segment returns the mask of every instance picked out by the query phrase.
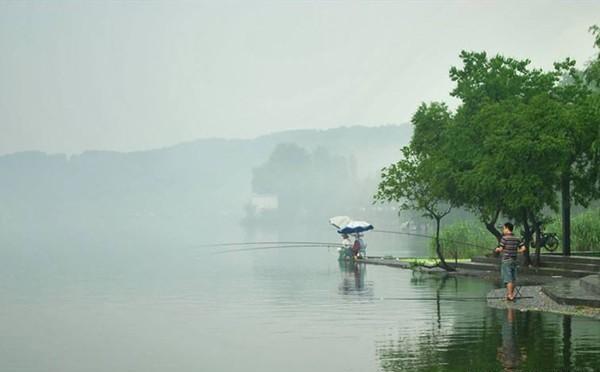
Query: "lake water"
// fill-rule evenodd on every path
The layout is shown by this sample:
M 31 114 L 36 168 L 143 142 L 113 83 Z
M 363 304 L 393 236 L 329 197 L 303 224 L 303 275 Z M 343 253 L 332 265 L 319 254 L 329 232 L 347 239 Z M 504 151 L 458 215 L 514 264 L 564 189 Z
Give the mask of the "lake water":
M 226 371 L 393 371 L 414 370 L 443 371 L 520 370 L 593 370 L 600 367 L 600 321 L 533 312 L 512 312 L 488 308 L 484 301 L 449 301 L 459 297 L 483 297 L 494 285 L 476 279 L 462 278 L 445 279 L 382 266 L 340 265 L 334 248 L 295 248 L 216 254 L 226 248 L 199 247 L 199 242 L 281 240 L 334 240 L 331 231 L 255 234 L 238 231 L 193 239 L 120 237 L 91 235 L 54 238 L 41 243 L 39 237 L 4 238 L 0 259 L 0 371 Z M 420 240 L 372 233 L 367 236 L 371 255 L 411 256 L 426 253 L 426 243 Z

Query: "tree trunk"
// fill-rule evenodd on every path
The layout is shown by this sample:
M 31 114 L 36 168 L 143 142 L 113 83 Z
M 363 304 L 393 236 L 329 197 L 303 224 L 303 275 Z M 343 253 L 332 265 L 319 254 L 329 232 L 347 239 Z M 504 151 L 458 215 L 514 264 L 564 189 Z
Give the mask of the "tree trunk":
M 562 240 L 563 256 L 570 256 L 571 252 L 570 240 L 571 226 L 570 216 L 571 214 L 571 206 L 570 183 L 570 176 L 568 172 L 565 172 L 561 178 L 561 199 L 562 221 Z
M 436 244 L 436 253 L 440 262 L 440 266 L 444 269 L 448 271 L 455 271 L 452 267 L 448 266 L 444 258 L 441 250 L 441 246 L 439 238 L 440 230 L 440 225 L 441 217 L 436 216 L 435 218 L 436 224 L 436 234 L 435 238 Z
M 541 264 L 541 234 L 540 227 L 538 227 L 535 231 L 535 237 L 536 235 L 535 242 L 536 240 L 535 249 L 535 266 L 540 268 Z
M 485 222 L 485 226 L 488 231 L 494 235 L 498 242 L 500 242 L 502 235 L 500 231 L 496 228 L 495 223 L 496 221 L 492 222 Z
M 493 218 L 488 222 L 489 221 L 483 221 L 487 230 L 494 235 L 499 243 L 502 237 L 502 233 L 498 230 L 497 229 L 495 225 L 496 225 L 500 212 L 500 210 L 497 210 L 494 216 L 490 216 Z
M 533 233 L 535 234 L 535 257 L 534 264 L 537 268 L 541 266 L 541 254 L 540 256 L 541 250 L 541 230 L 542 224 L 533 216 L 532 216 L 534 227 Z
M 529 226 L 528 215 L 527 210 L 523 210 L 523 218 L 524 238 L 524 242 L 523 242 L 527 248 L 524 253 L 524 257 L 525 265 L 530 266 L 531 264 L 531 258 L 529 254 L 529 248 L 530 246 L 532 233 L 530 225 Z

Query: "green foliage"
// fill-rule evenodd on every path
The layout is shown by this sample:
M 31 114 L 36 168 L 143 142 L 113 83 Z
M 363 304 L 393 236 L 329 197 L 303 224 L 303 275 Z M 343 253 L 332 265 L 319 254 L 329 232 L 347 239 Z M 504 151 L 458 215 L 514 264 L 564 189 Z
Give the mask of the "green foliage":
M 530 60 L 519 60 L 498 55 L 489 58 L 485 52 L 464 52 L 460 53 L 462 68 L 452 67 L 449 76 L 457 84 L 451 94 L 462 101 L 455 114 L 453 122 L 445 132 L 446 136 L 441 153 L 450 168 L 449 172 L 455 180 L 457 187 L 449 196 L 455 205 L 461 205 L 477 214 L 481 220 L 492 227 L 500 212 L 516 220 L 522 220 L 532 214 L 538 214 L 544 207 L 557 208 L 557 199 L 552 187 L 557 183 L 556 164 L 561 158 L 565 142 L 557 133 L 562 123 L 563 116 L 560 110 L 552 106 L 548 94 L 561 75 L 556 71 L 548 72 L 530 68 Z
M 589 63 L 585 71 L 585 76 L 588 83 L 596 88 L 600 88 L 600 28 L 598 25 L 594 25 L 589 28 L 589 30 L 594 37 L 594 46 L 597 50 L 597 54 L 595 58 L 591 61 Z
M 490 57 L 484 52 L 462 51 L 460 55 L 462 66 L 450 68 L 450 78 L 457 84 L 450 94 L 462 101 L 453 114 L 444 103 L 421 104 L 412 119 L 415 130 L 410 145 L 403 150 L 404 159 L 384 170 L 376 199 L 388 201 L 400 201 L 404 209 L 426 210 L 429 216 L 433 216 L 431 205 L 438 206 L 443 203 L 464 208 L 476 214 L 489 231 L 498 237 L 499 233 L 495 227 L 499 215 L 504 215 L 524 227 L 526 245 L 545 219 L 545 213 L 559 210 L 557 190 L 568 203 L 563 203 L 564 214 L 568 214 L 571 201 L 584 206 L 600 195 L 600 96 L 585 79 L 585 73 L 575 68 L 575 61 L 569 58 L 554 64 L 554 69 L 549 71 L 532 68 L 528 59 L 521 60 L 499 55 Z M 600 28 L 595 26 L 590 29 L 596 38 L 596 46 L 600 46 Z
M 600 252 L 600 208 L 595 208 L 582 213 L 572 218 L 571 227 L 572 246 L 574 251 L 581 251 L 585 252 L 589 251 Z M 555 233 L 560 236 L 561 232 L 561 225 L 562 221 L 557 219 L 547 226 L 546 231 Z
M 448 190 L 450 189 L 451 178 L 443 176 L 442 162 L 438 162 L 436 157 L 432 157 L 416 151 L 411 146 L 407 146 L 402 149 L 403 159 L 382 170 L 382 178 L 375 196 L 375 201 L 393 201 L 401 203 L 401 208 L 405 210 L 410 209 L 423 212 L 425 217 L 435 220 L 436 226 L 436 236 L 438 236 L 441 219 L 450 213 L 452 206 L 446 203 Z M 436 252 L 440 262 L 440 266 L 447 270 L 454 270 L 446 264 L 439 245 Z
M 451 113 L 445 103 L 433 102 L 430 104 L 422 103 L 413 116 L 411 121 L 414 127 L 413 136 L 411 140 L 411 148 L 418 154 L 428 155 L 437 150 L 444 142 L 444 133 L 451 121 L 452 117 Z
M 406 146 L 402 149 L 403 159 L 383 169 L 381 175 L 381 180 L 375 197 L 375 201 L 384 202 L 400 202 L 402 209 L 407 210 L 411 209 L 421 211 L 429 218 L 435 219 L 438 216 L 447 214 L 448 208 L 444 206 L 444 183 L 436 176 L 434 167 L 428 167 L 436 164 L 427 161 L 409 146 Z
M 411 143 L 419 144 L 429 156 L 446 165 L 446 177 L 452 179 L 453 188 L 446 193 L 451 204 L 472 210 L 492 231 L 499 213 L 525 226 L 529 236 L 544 217 L 543 211 L 558 209 L 557 190 L 561 190 L 565 178 L 571 186 L 570 195 L 577 203 L 584 205 L 598 195 L 598 152 L 599 114 L 600 104 L 583 80 L 581 72 L 575 69 L 575 61 L 568 59 L 555 64 L 555 69 L 548 72 L 530 67 L 530 60 L 519 60 L 498 55 L 490 58 L 485 52 L 464 52 L 460 54 L 463 66 L 450 68 L 450 77 L 457 84 L 451 94 L 462 101 L 455 114 L 446 114 L 448 124 L 438 127 L 437 137 L 427 131 L 416 131 Z M 444 107 L 440 103 L 430 107 Z M 426 105 L 422 105 L 417 113 L 421 112 Z
M 411 259 L 406 259 L 402 261 L 408 262 L 409 266 L 409 269 L 414 270 L 418 270 L 424 268 L 428 269 L 436 267 L 440 265 L 440 263 L 439 259 L 435 258 L 415 258 Z
M 460 99 L 463 104 L 463 109 L 469 112 L 475 112 L 483 105 L 495 102 L 499 102 L 517 97 L 526 100 L 538 94 L 549 91 L 558 77 L 554 74 L 545 72 L 539 69 L 530 69 L 530 63 L 529 59 L 519 60 L 499 55 L 489 58 L 486 52 L 475 52 L 461 51 L 460 56 L 463 65 L 462 69 L 455 67 L 450 68 L 450 79 L 456 82 L 456 86 L 451 95 Z
M 451 260 L 457 257 L 460 259 L 465 259 L 480 255 L 489 254 L 497 245 L 497 240 L 486 230 L 482 224 L 476 221 L 461 221 L 443 228 L 440 235 L 440 240 L 444 254 Z M 431 239 L 429 246 L 430 254 L 435 254 L 435 240 Z

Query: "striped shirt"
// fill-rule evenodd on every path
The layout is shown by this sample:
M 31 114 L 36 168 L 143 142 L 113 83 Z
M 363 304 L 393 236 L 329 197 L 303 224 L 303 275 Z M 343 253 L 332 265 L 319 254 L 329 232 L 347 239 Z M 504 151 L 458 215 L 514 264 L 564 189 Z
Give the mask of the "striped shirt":
M 503 260 L 517 259 L 517 255 L 518 249 L 525 245 L 516 237 L 510 233 L 502 236 L 499 246 L 502 248 L 503 256 Z

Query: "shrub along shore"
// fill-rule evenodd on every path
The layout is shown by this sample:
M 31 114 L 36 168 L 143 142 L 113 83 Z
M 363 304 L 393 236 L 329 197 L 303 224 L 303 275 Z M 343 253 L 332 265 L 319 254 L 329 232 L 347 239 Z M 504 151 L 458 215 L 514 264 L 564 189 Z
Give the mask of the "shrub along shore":
M 455 223 L 442 228 L 440 234 L 440 242 L 444 255 L 450 260 L 455 258 L 462 259 L 467 259 L 491 253 L 493 249 L 497 245 L 497 241 L 479 221 L 473 220 L 468 220 Z M 571 242 L 574 253 L 600 253 L 600 208 L 595 208 L 584 212 L 572 218 L 571 223 Z M 547 225 L 546 232 L 556 233 L 560 238 L 562 222 L 557 215 L 552 222 Z M 430 257 L 436 257 L 436 247 L 435 238 L 432 237 L 429 246 Z M 559 247 L 556 252 L 561 252 Z

